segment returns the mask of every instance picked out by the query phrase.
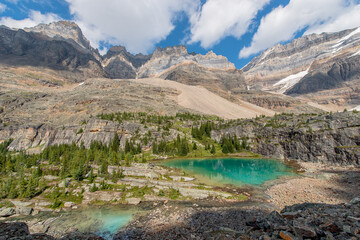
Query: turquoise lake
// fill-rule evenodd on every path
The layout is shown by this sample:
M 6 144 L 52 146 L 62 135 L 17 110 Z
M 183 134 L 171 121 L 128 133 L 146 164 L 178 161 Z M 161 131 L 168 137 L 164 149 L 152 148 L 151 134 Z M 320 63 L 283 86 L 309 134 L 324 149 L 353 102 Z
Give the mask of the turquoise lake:
M 260 185 L 267 181 L 276 179 L 282 176 L 293 174 L 291 168 L 280 161 L 267 159 L 249 159 L 227 158 L 220 159 L 184 159 L 167 161 L 162 163 L 164 166 L 177 168 L 206 180 L 208 180 L 214 183 L 227 184 L 232 184 L 237 186 L 246 184 L 251 185 Z

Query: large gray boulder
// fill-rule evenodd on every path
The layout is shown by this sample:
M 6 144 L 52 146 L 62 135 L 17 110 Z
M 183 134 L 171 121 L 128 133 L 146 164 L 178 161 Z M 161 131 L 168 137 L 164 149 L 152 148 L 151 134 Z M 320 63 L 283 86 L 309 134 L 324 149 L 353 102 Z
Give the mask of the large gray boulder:
M 0 209 L 0 217 L 8 217 L 14 215 L 16 213 L 14 208 L 10 207 L 8 208 L 4 207 Z

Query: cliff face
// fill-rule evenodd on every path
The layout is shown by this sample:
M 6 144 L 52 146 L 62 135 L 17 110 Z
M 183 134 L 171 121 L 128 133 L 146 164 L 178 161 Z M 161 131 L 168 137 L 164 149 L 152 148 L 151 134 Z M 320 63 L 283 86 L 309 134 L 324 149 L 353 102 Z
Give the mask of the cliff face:
M 4 64 L 15 66 L 25 66 L 48 67 L 55 70 L 66 70 L 74 72 L 82 72 L 89 76 L 103 76 L 103 73 L 101 65 L 95 52 L 91 49 L 87 49 L 82 47 L 74 41 L 70 43 L 70 40 L 55 40 L 60 37 L 50 38 L 40 33 L 21 30 L 12 30 L 5 27 L 0 27 L 0 62 Z
M 295 40 L 288 44 L 284 45 L 277 45 L 265 51 L 255 58 L 246 66 L 243 69 L 247 83 L 253 89 L 268 90 L 289 95 L 302 95 L 318 102 L 325 99 L 317 99 L 325 94 L 328 98 L 341 99 L 352 107 L 360 104 L 360 100 L 350 101 L 344 92 L 351 92 L 355 93 L 360 84 L 359 60 L 360 48 L 360 28 L 333 33 L 325 33 L 308 35 Z M 336 97 L 330 93 L 322 92 L 331 89 L 337 91 Z
M 151 55 L 145 55 L 141 54 L 133 55 L 127 51 L 125 47 L 119 46 L 111 47 L 103 59 L 103 63 L 104 69 L 110 78 L 116 78 L 135 79 L 137 76 L 137 69 L 146 63 L 151 57 Z
M 14 151 L 34 148 L 40 146 L 60 145 L 61 144 L 70 144 L 74 143 L 79 144 L 83 143 L 86 148 L 90 147 L 91 142 L 98 141 L 108 145 L 113 138 L 115 133 L 118 133 L 122 146 L 125 146 L 125 136 L 133 135 L 136 131 L 140 129 L 140 125 L 134 124 L 123 124 L 121 125 L 115 122 L 107 121 L 93 118 L 90 121 L 83 125 L 77 125 L 55 128 L 45 124 L 18 125 L 2 126 L 0 128 L 0 139 L 13 139 L 13 140 L 9 147 L 9 150 Z M 78 130 L 82 129 L 82 131 Z
M 272 119 L 261 118 L 245 121 L 240 124 L 221 130 L 212 131 L 211 137 L 217 141 L 220 141 L 222 136 L 227 135 L 235 135 L 240 138 L 248 136 L 251 150 L 264 156 L 268 157 L 284 159 L 292 159 L 301 161 L 318 162 L 341 165 L 360 165 L 360 114 L 351 112 L 340 113 L 319 115 L 309 115 L 289 116 L 283 115 L 277 116 Z
M 66 21 L 58 21 L 60 22 L 55 22 L 48 24 L 40 24 L 34 27 L 30 28 L 25 28 L 24 31 L 29 32 L 39 33 L 52 39 L 61 41 L 65 41 L 71 44 L 79 49 L 86 50 L 90 52 L 94 51 L 90 44 L 90 42 L 86 39 L 78 25 L 72 22 Z
M 309 73 L 290 89 L 285 92 L 289 95 L 296 94 L 305 94 L 312 93 L 320 91 L 325 90 L 340 88 L 347 82 L 353 82 L 354 87 L 359 85 L 360 73 L 360 55 L 355 55 L 349 58 L 338 58 L 328 62 L 319 65 L 316 70 Z
M 191 63 L 180 64 L 166 71 L 159 76 L 161 79 L 176 81 L 184 84 L 191 85 L 199 85 L 204 86 L 210 89 L 220 88 L 224 90 L 239 89 L 246 89 L 246 86 L 243 75 L 241 70 L 233 69 L 226 70 L 218 69 L 210 69 L 202 66 L 196 63 L 190 62 Z
M 138 73 L 138 78 L 154 77 L 159 76 L 169 69 L 179 64 L 184 63 L 195 63 L 203 67 L 211 69 L 230 70 L 228 69 L 235 70 L 235 65 L 228 61 L 226 57 L 219 56 L 210 51 L 207 55 L 195 54 L 189 54 L 185 46 L 176 46 L 172 47 L 162 48 L 157 48 L 154 52 L 150 60 L 145 64 L 139 68 Z

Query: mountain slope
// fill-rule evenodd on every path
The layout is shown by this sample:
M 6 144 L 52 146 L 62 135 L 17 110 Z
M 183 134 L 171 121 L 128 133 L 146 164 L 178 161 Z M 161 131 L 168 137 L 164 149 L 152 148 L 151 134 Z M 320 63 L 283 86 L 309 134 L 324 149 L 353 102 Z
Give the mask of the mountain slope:
M 255 58 L 247 65 L 243 69 L 247 83 L 252 89 L 256 89 L 306 97 L 323 104 L 335 104 L 343 106 L 352 106 L 359 105 L 360 99 L 353 96 L 359 94 L 360 80 L 360 64 L 359 60 L 360 48 L 360 28 L 356 28 L 335 33 L 312 34 L 296 39 L 290 43 L 285 45 L 277 45 L 265 51 Z M 333 94 L 329 94 L 328 90 L 334 90 Z
M 47 67 L 55 70 L 76 72 L 80 72 L 87 76 L 104 76 L 101 65 L 95 52 L 91 49 L 86 49 L 77 44 L 75 41 L 71 42 L 63 40 L 55 40 L 59 37 L 56 34 L 55 38 L 50 38 L 46 35 L 36 32 L 20 30 L 13 30 L 2 26 L 0 29 L 0 63 L 15 66 L 38 66 Z
M 265 109 L 250 103 L 243 101 L 239 104 L 234 103 L 227 100 L 217 95 L 202 87 L 196 86 L 190 86 L 180 83 L 172 81 L 155 78 L 151 78 L 147 79 L 141 79 L 133 80 L 134 82 L 139 83 L 147 84 L 163 88 L 170 88 L 176 90 L 181 93 L 177 96 L 177 101 L 180 106 L 200 112 L 205 114 L 214 115 L 225 118 L 229 119 L 246 118 L 252 118 L 257 116 L 264 115 L 269 116 L 274 115 L 273 111 Z

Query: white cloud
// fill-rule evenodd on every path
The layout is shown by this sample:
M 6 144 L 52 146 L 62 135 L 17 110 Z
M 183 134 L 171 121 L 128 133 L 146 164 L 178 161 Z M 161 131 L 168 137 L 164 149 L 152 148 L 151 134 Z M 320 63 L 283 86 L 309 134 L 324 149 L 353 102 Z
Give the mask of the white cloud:
M 191 25 L 191 34 L 189 43 L 200 42 L 202 47 L 209 48 L 228 36 L 232 36 L 239 38 L 247 32 L 258 11 L 271 1 L 269 0 L 208 0 L 203 6 L 200 13 L 195 15 L 190 19 Z
M 4 4 L 0 3 L 0 13 L 4 12 L 6 10 L 7 6 Z
M 307 33 L 327 31 L 339 31 L 348 28 L 355 27 L 360 24 L 360 10 L 359 5 L 355 6 L 355 1 L 343 0 L 290 0 L 289 4 L 285 6 L 280 6 L 264 17 L 261 20 L 259 28 L 253 37 L 251 45 L 242 49 L 239 54 L 239 58 L 245 58 L 264 50 L 280 42 L 293 39 L 296 33 L 308 27 Z
M 61 20 L 61 18 L 55 14 L 51 13 L 43 14 L 42 13 L 38 11 L 30 10 L 30 12 L 28 18 L 20 20 L 16 20 L 12 18 L 8 17 L 2 17 L 0 20 L 0 25 L 4 25 L 11 28 L 21 28 L 32 27 L 37 25 L 41 23 L 48 23 Z
M 75 16 L 75 20 L 83 30 L 83 31 L 94 47 L 100 46 L 100 41 L 106 41 L 112 44 L 119 44 L 123 45 L 132 52 L 148 52 L 152 50 L 155 44 L 167 37 L 174 28 L 174 20 L 182 13 L 192 16 L 198 8 L 200 4 L 200 0 L 119 0 L 104 0 L 100 1 L 96 0 L 66 0 L 70 5 L 70 12 Z
M 323 24 L 321 24 L 315 25 L 309 28 L 305 33 L 306 34 L 316 33 L 329 32 L 335 32 L 340 31 L 345 29 L 349 29 L 357 27 L 360 27 L 360 5 L 355 5 L 357 6 L 352 6 L 352 8 L 349 7 L 344 9 L 344 11 L 336 18 L 334 18 L 327 22 Z

